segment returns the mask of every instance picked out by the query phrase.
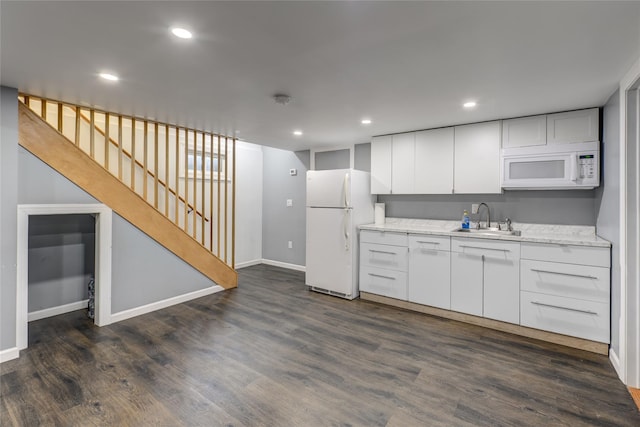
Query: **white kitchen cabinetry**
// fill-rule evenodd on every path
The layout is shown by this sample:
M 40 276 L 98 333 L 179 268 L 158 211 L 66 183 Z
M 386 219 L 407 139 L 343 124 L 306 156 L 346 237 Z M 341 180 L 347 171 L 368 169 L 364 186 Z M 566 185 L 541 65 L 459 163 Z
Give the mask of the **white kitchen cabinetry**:
M 548 244 L 522 243 L 521 276 L 521 325 L 605 343 L 610 343 L 610 248 Z
M 451 238 L 451 309 L 457 311 L 511 323 L 518 324 L 520 319 L 519 314 L 519 273 L 520 243 L 462 238 Z
M 500 121 L 482 123 L 459 126 L 454 127 L 455 136 L 454 173 L 454 193 L 459 194 L 501 194 L 500 175 L 500 155 L 501 125 Z
M 503 120 L 502 125 L 502 148 L 508 148 L 539 145 L 545 145 L 547 137 L 547 115 L 540 115 L 534 116 Z
M 418 234 L 409 234 L 409 268 L 408 301 L 449 310 L 451 308 L 450 299 L 450 237 Z
M 403 300 L 407 300 L 407 278 L 408 256 L 407 233 L 380 232 L 363 229 L 360 233 L 360 268 L 359 287 L 362 291 Z
M 416 132 L 415 137 L 415 183 L 414 192 L 417 194 L 451 194 L 453 190 L 454 152 L 454 127 L 444 128 Z
M 392 136 L 378 136 L 372 138 L 371 147 L 371 194 L 391 194 L 392 174 L 391 175 L 392 159 Z
M 414 193 L 415 183 L 415 131 L 409 133 L 397 134 L 392 136 L 392 167 L 391 190 L 392 194 L 410 194 Z
M 599 108 L 591 108 L 593 109 L 580 110 L 547 115 L 547 144 L 554 144 L 599 141 Z

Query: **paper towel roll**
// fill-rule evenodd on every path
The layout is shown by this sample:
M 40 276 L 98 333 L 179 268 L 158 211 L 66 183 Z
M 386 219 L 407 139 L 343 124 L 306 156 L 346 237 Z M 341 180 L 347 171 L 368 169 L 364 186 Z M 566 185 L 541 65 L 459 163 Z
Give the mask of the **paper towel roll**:
M 384 225 L 385 221 L 385 204 L 383 203 L 375 203 L 375 225 Z

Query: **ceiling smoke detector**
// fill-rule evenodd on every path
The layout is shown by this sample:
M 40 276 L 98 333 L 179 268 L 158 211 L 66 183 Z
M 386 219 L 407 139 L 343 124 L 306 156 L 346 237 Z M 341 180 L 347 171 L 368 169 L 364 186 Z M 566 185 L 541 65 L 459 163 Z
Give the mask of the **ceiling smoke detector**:
M 289 95 L 283 94 L 275 94 L 273 97 L 273 98 L 277 104 L 283 105 L 287 105 L 291 100 L 291 98 Z

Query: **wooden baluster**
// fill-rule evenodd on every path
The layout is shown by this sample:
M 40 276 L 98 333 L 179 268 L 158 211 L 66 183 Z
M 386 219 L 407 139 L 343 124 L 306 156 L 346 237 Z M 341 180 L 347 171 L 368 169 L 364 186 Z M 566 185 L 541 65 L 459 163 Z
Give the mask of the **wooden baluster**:
M 95 160 L 95 110 L 91 109 L 90 112 L 90 157 Z
M 57 130 L 61 133 L 63 133 L 63 105 L 62 103 L 58 103 L 57 105 L 58 115 L 57 126 Z
M 143 199 L 148 202 L 147 198 L 148 186 L 148 167 L 147 163 L 148 157 L 148 123 L 145 119 L 144 124 L 144 128 L 143 151 L 143 175 L 142 173 L 143 179 Z
M 131 187 L 134 192 L 136 191 L 135 186 L 135 176 L 136 168 L 135 170 L 136 162 L 136 149 L 135 145 L 136 129 L 136 125 L 135 118 L 132 117 L 131 120 L 131 169 Z
M 80 143 L 80 119 L 81 111 L 79 107 L 75 107 L 75 145 L 79 147 Z
M 201 177 L 202 175 L 201 184 L 201 231 L 201 243 L 204 247 L 205 243 L 205 184 L 206 180 L 205 173 L 205 152 L 206 154 L 205 145 L 205 135 L 203 131 L 202 136 L 202 141 L 201 164 Z
M 179 153 L 179 130 L 177 126 L 175 129 L 175 181 L 174 185 L 175 191 L 175 204 L 174 208 L 175 212 L 175 216 L 174 220 L 175 224 L 179 226 L 179 167 L 180 163 L 179 162 L 180 158 Z
M 159 205 L 158 200 L 159 191 L 158 188 L 159 183 L 158 182 L 158 177 L 159 171 L 158 164 L 159 160 L 158 147 L 158 140 L 159 142 L 158 134 L 158 124 L 157 121 L 154 125 L 154 206 L 157 210 Z
M 123 147 L 123 139 L 122 120 L 122 116 L 118 114 L 118 177 L 121 182 L 123 179 L 123 175 L 122 171 L 123 165 L 122 157 Z
M 44 121 L 47 121 L 47 116 L 46 118 L 47 112 L 47 107 L 46 102 L 44 99 L 40 99 L 41 105 L 41 116 Z
M 105 155 L 104 165 L 106 170 L 109 171 L 110 165 L 109 167 L 110 144 L 110 139 L 109 135 L 110 129 L 110 117 L 109 113 L 105 113 L 105 119 L 104 142 L 104 157 Z
M 197 231 L 196 233 L 197 225 L 197 134 L 194 129 L 193 134 L 194 147 L 193 152 L 194 159 L 193 162 L 193 195 L 194 193 L 192 212 L 193 210 L 193 218 L 192 235 L 194 239 L 197 239 Z
M 185 147 L 184 151 L 185 159 L 184 169 L 185 173 L 184 179 L 185 183 L 184 188 L 185 186 L 184 199 L 184 230 L 188 235 L 188 213 L 189 215 L 188 208 L 189 210 L 188 203 L 188 178 L 189 174 L 188 165 L 188 132 L 186 128 L 185 129 L 184 137 L 185 141 Z
M 221 138 L 222 137 L 218 136 L 218 171 L 217 194 L 217 232 L 216 236 L 217 244 L 217 251 L 216 255 L 220 258 L 221 246 L 221 191 L 221 166 L 222 168 L 221 159 Z
M 164 214 L 168 219 L 170 217 L 169 208 L 169 164 L 169 128 L 168 124 L 165 124 L 165 149 L 164 153 L 165 157 L 165 204 Z
M 210 157 L 210 178 L 209 182 L 210 200 L 209 209 L 210 247 L 210 251 L 213 252 L 213 193 L 214 171 L 213 166 L 214 138 L 214 134 L 211 134 L 210 149 L 209 155 Z

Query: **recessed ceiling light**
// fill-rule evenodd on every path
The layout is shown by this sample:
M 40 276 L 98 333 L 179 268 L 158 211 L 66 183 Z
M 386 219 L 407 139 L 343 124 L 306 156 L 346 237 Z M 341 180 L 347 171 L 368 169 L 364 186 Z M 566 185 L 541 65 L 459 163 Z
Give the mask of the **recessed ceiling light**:
M 476 106 L 478 104 L 474 101 L 467 101 L 469 102 L 465 102 L 463 105 L 464 108 L 472 108 Z
M 368 125 L 372 123 L 372 120 L 367 118 L 361 120 L 361 124 L 366 125 Z
M 183 28 L 175 27 L 171 29 L 172 34 L 179 38 L 186 39 L 191 39 L 194 35 L 189 31 Z
M 113 81 L 118 81 L 119 79 L 119 77 L 113 74 L 109 73 L 100 73 L 99 76 L 104 79 L 106 80 Z
M 300 130 L 294 130 L 293 133 L 293 135 L 298 136 L 302 136 L 303 134 L 304 133 Z

